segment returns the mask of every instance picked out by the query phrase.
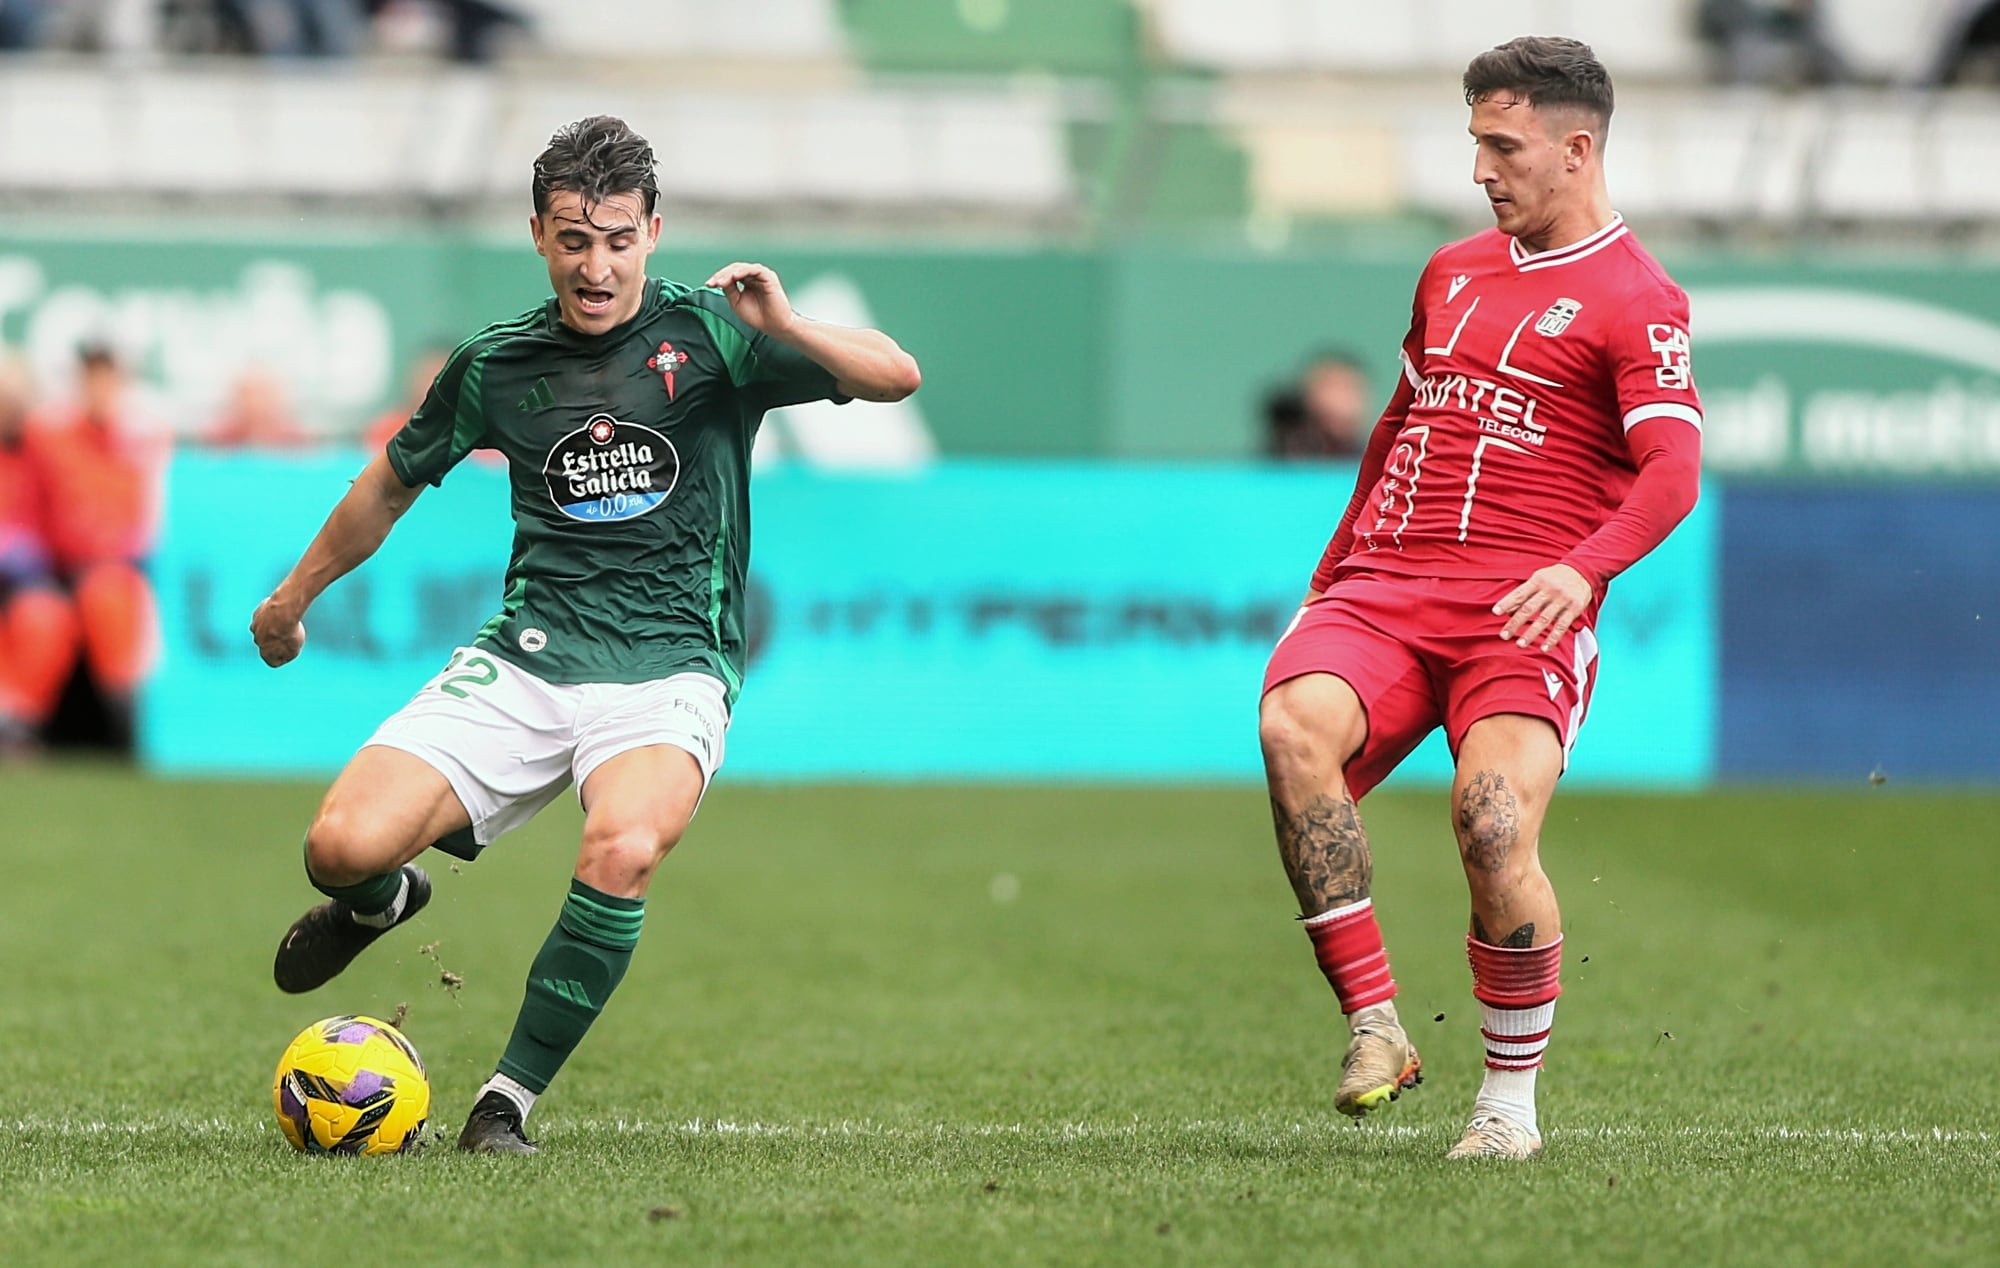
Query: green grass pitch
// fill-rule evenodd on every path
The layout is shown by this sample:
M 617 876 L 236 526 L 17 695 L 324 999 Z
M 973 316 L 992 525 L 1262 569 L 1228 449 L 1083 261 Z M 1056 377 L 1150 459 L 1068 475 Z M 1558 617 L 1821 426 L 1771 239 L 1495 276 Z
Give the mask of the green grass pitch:
M 1565 989 L 1540 1100 L 1548 1155 L 1528 1167 L 1445 1165 L 1479 1077 L 1480 1048 L 1462 949 L 1464 899 L 1438 793 L 1378 794 L 1364 808 L 1377 848 L 1376 889 L 1407 1020 L 1427 1059 L 1427 1083 L 1359 1128 L 1330 1108 L 1342 1029 L 1289 904 L 1257 790 L 770 789 L 722 784 L 657 885 L 639 955 L 616 1000 L 536 1114 L 537 1159 L 466 1158 L 441 1145 L 385 1161 L 296 1157 L 275 1130 L 267 1089 L 276 1054 L 301 1025 L 334 1012 L 408 1010 L 407 1029 L 432 1068 L 435 1126 L 453 1134 L 506 1036 L 528 961 L 559 907 L 579 819 L 567 801 L 462 870 L 433 858 L 439 894 L 428 911 L 315 996 L 283 998 L 268 981 L 276 936 L 309 900 L 296 844 L 320 789 L 300 784 L 161 783 L 109 767 L 57 766 L 0 772 L 0 1262 L 60 1263 L 1390 1264 L 2000 1263 L 2000 1016 L 1995 1009 L 2000 797 L 1872 789 L 1663 797 L 1560 795 L 1544 846 L 1570 929 Z

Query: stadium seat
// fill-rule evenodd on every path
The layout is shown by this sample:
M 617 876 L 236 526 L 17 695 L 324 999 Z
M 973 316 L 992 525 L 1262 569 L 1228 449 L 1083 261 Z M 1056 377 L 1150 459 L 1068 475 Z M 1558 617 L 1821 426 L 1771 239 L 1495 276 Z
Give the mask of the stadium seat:
M 1801 161 L 1799 151 L 1765 153 L 1759 143 L 1760 130 L 1772 106 L 1761 93 L 1742 92 L 1703 95 L 1695 100 L 1659 101 L 1663 119 L 1654 128 L 1652 157 L 1660 166 L 1653 178 L 1665 212 L 1721 224 L 1733 224 L 1756 216 L 1759 186 L 1772 180 L 1774 169 Z M 1623 119 L 1616 120 L 1609 153 L 1615 155 L 1622 142 Z M 1792 171 L 1786 187 L 1796 191 L 1796 171 Z
M 501 87 L 493 77 L 469 68 L 445 72 L 432 71 L 424 76 L 422 101 L 415 121 L 412 175 L 416 191 L 431 199 L 449 198 L 479 187 L 484 158 L 494 150 Z M 517 190 L 525 188 L 526 178 L 518 178 Z
M 2000 101 L 1986 93 L 1952 93 L 1940 99 L 1932 124 L 1935 193 L 1934 210 L 1941 216 L 1963 220 L 1993 220 L 2000 217 Z
M 423 89 L 419 80 L 376 77 L 365 92 L 357 92 L 354 77 L 342 74 L 295 74 L 283 80 L 245 86 L 247 98 L 260 104 L 249 116 L 257 149 L 256 180 L 280 192 L 341 196 L 380 196 L 384 191 L 415 182 L 417 156 L 412 138 L 413 122 L 423 117 Z
M 1073 189 L 1060 109 L 1052 94 L 1028 92 L 1003 95 L 943 94 L 922 102 L 920 129 L 924 140 L 923 189 L 927 196 L 946 203 L 994 205 L 1024 210 L 1059 209 L 1072 198 Z
M 844 49 L 836 0 L 757 0 L 753 3 L 716 3 L 712 0 L 648 0 L 644 19 L 634 22 L 630 0 L 509 0 L 531 20 L 535 43 L 551 53 L 606 59 L 715 58 L 770 60 L 839 57 Z
M 1658 103 L 1627 102 L 1618 110 L 1603 157 L 1613 206 L 1630 220 L 1641 223 L 1656 216 L 1675 215 L 1679 210 L 1674 186 L 1668 171 L 1671 143 L 1666 134 L 1671 128 L 1671 116 L 1662 113 Z
M 1423 63 L 1427 32 L 1417 7 L 1406 4 L 1384 4 L 1376 0 L 1323 0 L 1319 3 L 1299 4 L 1294 2 L 1296 29 L 1290 32 L 1293 47 L 1314 66 L 1336 70 L 1391 72 Z
M 1466 130 L 1467 116 L 1464 106 L 1452 105 L 1416 111 L 1406 116 L 1403 129 L 1404 139 L 1399 151 L 1403 166 L 1400 183 L 1413 207 L 1466 222 L 1488 214 L 1488 206 L 1482 192 L 1471 182 L 1476 150 Z
M 665 140 L 657 144 L 662 192 L 669 201 L 705 203 L 762 203 L 785 196 L 791 184 L 789 155 L 780 124 L 788 103 L 774 99 L 687 93 L 675 97 L 658 112 L 672 120 L 670 131 L 659 134 Z
M 1825 102 L 1816 98 L 1778 98 L 1766 96 L 1761 110 L 1754 116 L 1754 129 L 1749 141 L 1746 168 L 1750 194 L 1749 217 L 1768 223 L 1792 223 L 1807 209 L 1809 176 L 1816 146 L 1824 130 Z
M 1870 79 L 1885 79 L 1899 83 L 1912 83 L 1929 67 L 1936 56 L 1954 12 L 1962 7 L 1959 0 L 1818 0 L 1830 41 L 1858 74 Z
M 92 71 L 43 68 L 16 62 L 0 73 L 0 186 L 14 190 L 99 192 L 130 184 L 132 176 L 122 163 L 129 138 L 129 126 L 111 95 L 106 77 Z M 51 119 L 61 119 L 61 127 L 51 126 Z
M 136 76 L 118 86 L 114 94 L 129 111 L 130 138 L 124 164 L 138 184 L 147 189 L 177 193 L 224 194 L 258 188 L 260 179 L 251 128 L 254 120 L 245 90 L 249 81 L 235 73 L 198 76 Z
M 1356 120 L 1324 121 L 1298 118 L 1253 122 L 1233 130 L 1249 155 L 1252 206 L 1260 212 L 1307 216 L 1326 216 L 1394 213 L 1402 195 L 1395 155 L 1401 138 L 1399 130 L 1390 124 Z
M 784 141 L 792 195 L 816 201 L 904 205 L 919 193 L 919 161 L 913 103 L 896 95 L 848 93 L 819 96 L 789 112 Z
M 1813 170 L 1812 210 L 1836 220 L 1919 220 L 1931 212 L 1932 194 L 1930 134 L 1924 119 L 1925 103 L 1920 99 L 1854 101 L 1837 108 L 1827 117 L 1823 145 Z
M 1638 80 L 1685 80 L 1699 76 L 1702 68 L 1702 49 L 1695 32 L 1694 5 L 1684 2 L 1607 4 L 1600 0 L 1544 0 L 1546 32 L 1564 34 L 1587 42 L 1621 85 Z
M 1431 8 L 1430 21 L 1424 26 L 1422 47 L 1427 51 L 1426 63 L 1445 71 L 1460 72 L 1474 55 L 1520 35 L 1554 33 L 1543 10 L 1550 7 L 1545 0 L 1497 4 L 1489 0 L 1422 0 L 1422 6 Z
M 1058 102 L 1035 92 L 939 91 L 913 88 L 786 94 L 704 91 L 650 93 L 629 89 L 614 95 L 546 84 L 510 94 L 496 144 L 491 145 L 482 184 L 487 194 L 511 194 L 555 126 L 590 112 L 616 112 L 653 141 L 660 160 L 663 193 L 670 203 L 782 202 L 876 206 L 971 204 L 1023 210 L 1053 209 L 1067 202 L 1071 186 Z
M 1308 47 L 1295 20 L 1295 0 L 1235 0 L 1224 6 L 1205 0 L 1158 0 L 1153 9 L 1154 32 L 1164 53 L 1173 61 L 1210 68 L 1241 71 L 1266 71 L 1309 64 Z M 1318 54 L 1320 41 L 1315 39 L 1311 52 Z

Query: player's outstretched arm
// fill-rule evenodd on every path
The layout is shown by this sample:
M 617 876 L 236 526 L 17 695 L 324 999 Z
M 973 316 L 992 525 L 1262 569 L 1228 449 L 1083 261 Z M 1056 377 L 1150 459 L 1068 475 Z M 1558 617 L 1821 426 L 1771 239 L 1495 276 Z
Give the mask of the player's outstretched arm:
M 737 262 L 718 270 L 705 284 L 722 290 L 739 319 L 756 330 L 799 351 L 835 376 L 840 393 L 857 399 L 885 402 L 901 400 L 916 391 L 922 380 L 917 362 L 885 333 L 870 329 L 845 327 L 807 319 L 794 312 L 775 272 L 762 264 Z
M 305 643 L 304 613 L 327 587 L 366 560 L 377 550 L 397 520 L 417 498 L 423 486 L 405 487 L 384 453 L 378 451 L 351 485 L 290 573 L 255 610 L 249 627 L 264 662 L 275 668 L 296 658 Z

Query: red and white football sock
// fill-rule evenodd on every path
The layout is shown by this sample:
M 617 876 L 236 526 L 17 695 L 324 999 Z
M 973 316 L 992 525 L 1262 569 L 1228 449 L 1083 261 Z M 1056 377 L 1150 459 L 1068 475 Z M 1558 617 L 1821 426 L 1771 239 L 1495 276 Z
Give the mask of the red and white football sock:
M 1560 994 L 1561 936 L 1547 945 L 1529 948 L 1502 948 L 1467 937 L 1467 947 L 1473 975 L 1473 993 L 1481 1006 L 1486 1074 L 1474 1108 L 1494 1110 L 1538 1135 L 1534 1085 L 1549 1039 L 1556 999 Z
M 1336 993 L 1343 1013 L 1351 1015 L 1362 1008 L 1392 1000 L 1397 991 L 1370 898 L 1305 919 L 1304 925 L 1314 947 L 1320 968 Z

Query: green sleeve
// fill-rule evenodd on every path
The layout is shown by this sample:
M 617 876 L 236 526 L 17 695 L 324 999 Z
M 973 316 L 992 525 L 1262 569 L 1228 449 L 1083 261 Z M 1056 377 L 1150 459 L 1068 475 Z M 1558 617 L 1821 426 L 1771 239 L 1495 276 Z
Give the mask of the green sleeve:
M 440 485 L 445 475 L 484 440 L 486 428 L 481 389 L 485 359 L 498 342 L 488 337 L 476 337 L 456 349 L 431 386 L 419 408 L 387 444 L 387 456 L 398 477 L 408 488 L 423 484 Z
M 834 375 L 802 353 L 746 325 L 735 314 L 726 297 L 716 288 L 702 288 L 688 292 L 681 300 L 701 320 L 727 366 L 732 381 L 761 411 L 821 399 L 849 400 L 839 392 Z

